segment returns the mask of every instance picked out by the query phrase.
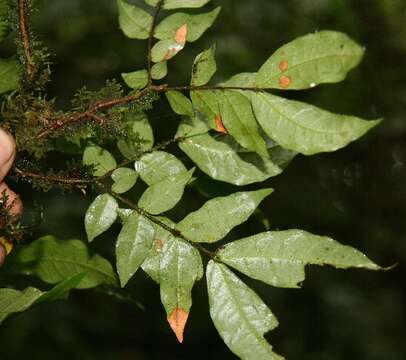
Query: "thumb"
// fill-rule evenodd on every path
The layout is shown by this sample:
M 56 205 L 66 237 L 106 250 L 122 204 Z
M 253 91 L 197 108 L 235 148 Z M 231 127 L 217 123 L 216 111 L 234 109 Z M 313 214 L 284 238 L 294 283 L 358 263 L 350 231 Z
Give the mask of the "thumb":
M 13 137 L 7 132 L 0 128 L 0 184 L 9 171 L 14 161 L 16 152 L 15 147 L 15 143 Z

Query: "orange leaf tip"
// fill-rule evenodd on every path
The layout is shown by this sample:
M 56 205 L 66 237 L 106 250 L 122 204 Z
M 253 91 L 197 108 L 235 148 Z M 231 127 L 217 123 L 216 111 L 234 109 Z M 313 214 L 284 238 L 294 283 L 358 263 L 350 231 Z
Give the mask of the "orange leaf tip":
M 183 45 L 185 45 L 187 38 L 188 31 L 188 27 L 187 24 L 183 24 L 176 32 L 175 35 L 175 39 L 176 43 Z
M 228 134 L 228 132 L 223 123 L 222 118 L 220 114 L 216 114 L 215 119 L 215 121 L 216 131 L 224 134 Z
M 183 341 L 184 335 L 184 331 L 189 314 L 188 312 L 181 308 L 176 308 L 170 315 L 167 319 L 179 342 L 180 343 L 184 342 Z

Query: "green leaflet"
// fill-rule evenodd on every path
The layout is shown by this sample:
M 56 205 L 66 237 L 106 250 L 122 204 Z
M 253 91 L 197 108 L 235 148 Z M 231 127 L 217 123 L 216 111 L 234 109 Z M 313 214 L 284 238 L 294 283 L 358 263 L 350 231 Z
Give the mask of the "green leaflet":
M 185 8 L 199 8 L 207 4 L 210 0 L 164 0 L 163 5 L 163 9 L 172 10 L 170 9 Z M 152 6 L 157 6 L 159 2 L 159 0 L 145 0 L 146 3 Z
M 22 291 L 6 288 L 0 289 L 0 324 L 10 315 L 11 315 L 25 311 L 33 305 L 48 301 L 52 301 L 60 299 L 66 296 L 71 289 L 78 287 L 84 275 L 83 274 L 79 274 L 60 283 L 48 291 L 44 292 L 38 289 L 31 287 L 29 287 Z
M 260 124 L 268 136 L 275 140 L 278 144 L 287 149 L 299 152 L 306 155 L 310 155 L 322 152 L 334 151 L 343 147 L 362 136 L 369 130 L 379 124 L 380 120 L 372 121 L 366 121 L 356 117 L 343 115 L 334 114 L 311 105 L 296 101 L 284 99 L 267 93 L 253 93 L 252 98 L 254 111 Z
M 267 232 L 236 241 L 228 244 L 218 252 L 218 256 L 221 261 L 249 276 L 274 286 L 296 288 L 305 278 L 305 266 L 310 264 L 319 265 L 331 265 L 337 268 L 344 269 L 352 267 L 374 270 L 381 269 L 363 254 L 354 248 L 342 245 L 330 238 L 318 236 L 299 230 L 288 230 L 284 231 Z
M 164 245 L 172 235 L 172 234 L 160 226 L 156 224 L 154 224 L 155 229 L 154 244 L 143 263 L 141 267 L 155 282 L 160 283 L 160 264 L 162 252 Z M 164 217 L 157 217 L 158 220 L 166 224 L 170 228 L 174 229 L 176 224 L 169 219 Z
M 86 148 L 83 154 L 83 164 L 94 167 L 93 175 L 97 177 L 102 176 L 106 174 L 117 167 L 116 161 L 110 152 L 100 147 L 95 145 L 91 145 Z
M 192 72 L 191 85 L 194 86 L 202 86 L 207 84 L 211 79 L 217 70 L 216 60 L 215 59 L 216 45 L 213 45 L 208 49 L 204 51 L 197 56 L 195 60 L 192 68 Z
M 151 54 L 152 61 L 156 63 L 166 62 L 178 54 L 182 50 L 186 47 L 184 42 L 177 42 L 171 39 L 167 39 L 159 41 L 152 47 Z
M 262 157 L 267 158 L 269 155 L 264 140 L 260 134 L 257 122 L 252 109 L 250 101 L 246 95 L 238 91 L 226 90 L 208 91 L 192 91 L 191 96 L 194 106 L 207 117 L 209 126 L 219 132 L 225 132 L 221 127 L 224 127 L 226 132 L 232 135 L 235 140 L 242 146 L 249 150 L 257 153 Z M 221 121 L 220 129 L 218 121 Z
M 152 128 L 145 113 L 132 111 L 130 110 L 124 114 L 122 122 L 125 135 L 125 137 L 121 139 L 116 143 L 122 155 L 129 159 L 134 159 L 142 152 L 148 151 L 153 147 L 154 141 L 154 137 Z
M 14 58 L 7 59 L 0 59 L 0 94 L 13 90 L 14 90 L 18 87 L 20 76 L 20 66 L 18 61 Z M 1 32 L 1 26 L 0 29 Z
M 117 4 L 119 12 L 119 21 L 120 27 L 126 36 L 130 38 L 137 39 L 148 39 L 153 20 L 151 15 L 145 11 L 138 7 L 130 4 L 123 0 L 117 0 Z
M 153 244 L 155 230 L 154 227 L 148 219 L 135 212 L 133 212 L 124 223 L 123 227 L 118 237 L 116 247 L 117 270 L 119 275 L 121 285 L 123 288 L 133 276 L 145 259 L 150 251 Z
M 0 289 L 0 323 L 2 323 L 6 318 L 10 314 L 22 312 L 28 309 L 36 300 L 40 298 L 43 292 L 33 287 L 29 287 L 23 291 L 18 291 L 18 290 L 3 288 L 5 289 Z
M 85 216 L 85 226 L 87 235 L 89 242 L 93 241 L 96 237 L 100 235 L 109 229 L 114 223 L 117 218 L 118 203 L 111 195 L 107 194 L 102 194 L 97 197 L 92 203 L 88 209 Z
M 203 266 L 201 257 L 197 249 L 184 241 L 170 236 L 165 242 L 162 251 L 160 263 L 160 288 L 161 300 L 169 317 L 176 308 L 182 309 L 188 313 L 192 304 L 191 292 L 195 282 L 201 279 L 203 275 Z
M 222 7 L 217 7 L 212 11 L 204 14 L 192 15 L 184 13 L 176 13 L 165 18 L 157 26 L 154 35 L 154 37 L 160 40 L 174 40 L 176 33 L 183 25 L 187 24 L 187 35 L 186 40 L 189 42 L 193 42 L 199 39 L 206 30 L 212 26 L 218 15 Z
M 278 321 L 264 302 L 258 296 L 224 265 L 210 261 L 207 267 L 206 273 L 211 317 L 216 328 L 222 338 L 231 351 L 243 360 L 283 360 L 283 358 L 272 351 L 272 347 L 262 335 L 274 329 L 278 326 Z
M 148 83 L 148 74 L 147 70 L 143 69 L 144 70 L 140 70 L 129 73 L 123 73 L 121 74 L 123 79 L 128 86 L 133 89 L 142 89 L 146 87 Z
M 364 54 L 364 49 L 354 42 L 346 35 L 338 32 L 328 31 L 323 31 L 298 38 L 276 51 L 260 69 L 257 75 L 257 86 L 261 88 L 273 88 L 290 90 L 311 88 L 323 83 L 332 83 L 344 80 L 348 72 L 359 64 Z
M 196 110 L 203 114 L 207 117 L 207 122 L 209 127 L 216 130 L 217 126 L 215 120 L 218 115 L 220 115 L 220 108 L 218 96 L 221 96 L 221 91 L 208 90 L 202 91 L 195 90 L 190 92 L 190 96 L 192 100 L 193 106 Z
M 184 95 L 181 92 L 177 91 L 169 91 L 165 93 L 167 99 L 172 109 L 176 114 L 181 115 L 192 116 L 193 114 L 193 110 L 191 101 Z
M 295 153 L 276 147 L 269 149 L 269 158 L 263 158 L 254 153 L 248 152 L 243 152 L 231 137 L 222 135 L 213 137 L 209 134 L 205 134 L 208 130 L 206 123 L 199 119 L 199 115 L 193 118 L 185 118 L 180 125 L 177 136 L 188 136 L 189 138 L 179 143 L 179 147 L 186 153 L 201 170 L 214 179 L 241 186 L 263 181 L 269 178 L 280 174 L 285 166 L 293 159 Z
M 194 242 L 213 243 L 225 237 L 235 226 L 239 225 L 247 220 L 255 210 L 263 199 L 272 193 L 273 189 L 262 189 L 262 190 L 246 192 L 240 192 L 224 197 L 219 197 L 208 201 L 198 210 L 190 214 L 177 224 L 176 229 L 180 231 L 187 239 Z
M 67 280 L 79 274 L 86 274 L 77 286 L 82 289 L 91 288 L 103 284 L 109 284 L 113 285 L 117 284 L 117 278 L 110 263 L 98 254 L 91 256 L 89 250 L 83 242 L 79 240 L 59 240 L 52 236 L 47 236 L 38 239 L 29 245 L 20 248 L 12 259 L 10 266 L 11 271 L 27 275 L 36 275 L 43 281 L 47 283 L 54 284 Z
M 224 125 L 227 130 L 240 145 L 249 150 L 257 153 L 261 156 L 265 158 L 269 156 L 264 139 L 260 136 L 258 125 L 256 120 L 249 100 L 243 95 L 236 91 L 224 91 L 220 93 L 216 92 L 216 93 L 220 107 L 220 115 Z
M 229 80 L 219 85 L 223 86 L 227 86 L 234 87 L 232 86 L 239 87 L 244 87 L 242 88 L 253 87 L 251 88 L 257 87 L 256 83 L 257 79 L 257 73 L 242 73 L 232 76 Z
M 138 178 L 138 174 L 133 169 L 125 168 L 117 168 L 112 174 L 112 178 L 114 182 L 112 186 L 112 191 L 116 193 L 121 194 L 126 192 L 130 190 L 135 184 Z
M 158 215 L 173 208 L 181 199 L 183 195 L 186 186 L 192 177 L 194 170 L 195 169 L 170 176 L 168 176 L 163 180 L 150 186 L 142 195 L 138 203 L 139 207 L 144 209 L 151 214 Z
M 152 79 L 159 80 L 160 80 L 167 76 L 168 70 L 167 62 L 165 61 L 161 62 L 160 62 L 153 65 L 151 69 L 151 75 Z
M 173 155 L 169 153 L 161 151 L 157 151 L 144 155 L 139 161 L 135 162 L 135 169 L 140 175 L 142 180 L 150 186 L 162 181 L 167 177 L 175 175 L 186 172 L 187 170 L 183 163 L 179 160 Z

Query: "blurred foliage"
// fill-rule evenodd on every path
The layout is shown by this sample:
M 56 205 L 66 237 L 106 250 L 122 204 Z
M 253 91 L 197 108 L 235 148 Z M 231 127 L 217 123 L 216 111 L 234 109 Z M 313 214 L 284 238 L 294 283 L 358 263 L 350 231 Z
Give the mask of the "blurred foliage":
M 311 268 L 303 290 L 272 289 L 257 282 L 247 280 L 271 308 L 282 324 L 270 337 L 275 349 L 289 359 L 330 360 L 340 359 L 401 360 L 406 352 L 404 325 L 402 319 L 406 318 L 406 266 L 406 73 L 403 69 L 406 62 L 406 4 L 404 0 L 215 0 L 224 8 L 213 30 L 170 63 L 168 83 L 181 84 L 188 82 L 193 58 L 216 41 L 218 52 L 219 81 L 239 72 L 254 71 L 280 45 L 306 33 L 324 29 L 343 31 L 367 47 L 365 62 L 342 84 L 322 86 L 306 92 L 293 92 L 288 95 L 329 109 L 371 118 L 384 117 L 385 122 L 365 138 L 336 153 L 309 157 L 299 156 L 284 174 L 265 183 L 277 190 L 262 207 L 272 229 L 301 228 L 316 233 L 329 235 L 344 243 L 355 246 L 383 266 L 399 263 L 393 271 L 380 273 Z M 69 301 L 38 307 L 5 323 L 0 329 L 0 359 L 137 359 L 234 359 L 215 332 L 209 318 L 204 281 L 194 290 L 194 305 L 184 344 L 179 347 L 167 326 L 157 287 L 140 273 L 131 284 L 133 299 L 123 302 L 111 296 L 88 292 L 75 292 Z M 146 43 L 127 40 L 118 29 L 115 0 L 38 0 L 40 10 L 35 15 L 35 27 L 39 36 L 53 53 L 54 71 L 50 89 L 61 108 L 66 107 L 75 91 L 84 86 L 96 90 L 104 84 L 106 78 L 120 78 L 120 73 L 142 68 L 145 63 Z M 44 222 L 38 233 L 53 233 L 65 238 L 75 237 L 84 238 L 82 218 L 90 199 L 80 194 L 69 194 L 63 197 L 52 192 L 44 196 L 19 186 L 29 210 L 32 198 L 44 206 Z M 169 112 L 163 100 L 150 114 L 157 139 L 167 139 L 176 129 L 177 117 Z M 184 200 L 198 207 L 203 200 L 196 190 L 199 186 L 221 194 L 223 183 L 202 184 L 188 191 Z M 260 217 L 254 217 L 234 232 L 233 239 L 265 229 Z M 103 255 L 111 253 L 113 231 L 95 242 Z M 0 55 L 11 53 L 14 44 L 11 40 L 0 49 Z M 182 219 L 184 212 L 181 203 L 172 213 L 174 219 Z

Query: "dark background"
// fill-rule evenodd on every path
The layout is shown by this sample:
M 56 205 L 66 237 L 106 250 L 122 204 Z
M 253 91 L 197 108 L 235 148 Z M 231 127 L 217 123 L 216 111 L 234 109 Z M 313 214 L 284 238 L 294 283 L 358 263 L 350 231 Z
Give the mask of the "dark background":
M 276 289 L 247 279 L 280 320 L 279 328 L 267 335 L 275 350 L 289 359 L 333 360 L 338 359 L 403 360 L 406 352 L 404 322 L 405 318 L 406 197 L 406 1 L 397 0 L 215 0 L 223 9 L 214 27 L 200 40 L 170 62 L 170 75 L 165 81 L 171 84 L 187 84 L 193 59 L 200 51 L 217 41 L 218 81 L 237 73 L 256 70 L 279 46 L 306 33 L 327 29 L 344 31 L 367 48 L 365 61 L 343 83 L 323 86 L 304 92 L 289 92 L 287 96 L 309 102 L 329 110 L 371 118 L 385 117 L 384 123 L 361 140 L 338 152 L 310 157 L 298 156 L 282 175 L 263 184 L 275 188 L 275 193 L 263 203 L 262 209 L 272 229 L 301 228 L 315 233 L 329 235 L 341 242 L 359 248 L 379 264 L 386 266 L 398 263 L 397 267 L 389 272 L 341 271 L 326 267 L 308 269 L 306 282 L 301 290 Z M 178 345 L 166 322 L 166 315 L 160 303 L 158 287 L 140 272 L 130 286 L 132 295 L 140 303 L 123 302 L 105 294 L 89 291 L 74 291 L 69 301 L 42 305 L 9 320 L 0 329 L 0 359 L 149 359 L 234 359 L 217 334 L 209 318 L 205 285 L 203 280 L 194 289 L 194 303 L 183 346 Z M 49 88 L 61 108 L 66 108 L 73 93 L 85 84 L 92 89 L 100 88 L 107 78 L 120 78 L 120 73 L 145 67 L 145 42 L 128 40 L 118 29 L 115 0 L 42 0 L 34 16 L 37 35 L 54 54 L 53 81 Z M 84 240 L 83 214 L 91 199 L 77 194 L 62 196 L 55 193 L 33 194 L 25 187 L 20 188 L 28 209 L 35 198 L 45 206 L 45 218 L 40 233 L 52 233 L 62 238 L 78 237 Z M 168 107 L 163 100 L 150 115 L 157 139 L 170 138 L 178 122 L 176 116 L 168 115 Z M 205 200 L 194 187 L 188 190 L 185 199 L 171 214 L 176 221 L 187 212 L 197 207 Z M 232 233 L 230 240 L 265 230 L 264 226 L 257 215 Z M 94 243 L 105 256 L 112 255 L 116 229 Z M 212 193 L 225 191 L 220 183 L 210 182 L 209 187 Z M 6 46 L 1 53 L 10 51 Z

